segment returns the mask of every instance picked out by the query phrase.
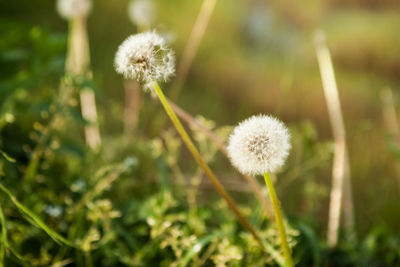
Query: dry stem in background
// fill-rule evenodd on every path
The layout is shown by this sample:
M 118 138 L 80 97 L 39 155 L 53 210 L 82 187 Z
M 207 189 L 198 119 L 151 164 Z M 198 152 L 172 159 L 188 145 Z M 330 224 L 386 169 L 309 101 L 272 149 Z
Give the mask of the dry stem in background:
M 189 114 L 185 111 L 179 107 L 170 100 L 168 100 L 169 103 L 174 112 L 184 121 L 193 127 L 204 133 L 209 139 L 213 141 L 220 151 L 228 158 L 228 154 L 226 146 L 223 140 L 213 132 L 211 131 L 200 122 L 194 118 Z M 248 182 L 254 193 L 256 197 L 261 204 L 269 220 L 274 220 L 274 216 L 271 205 L 267 200 L 267 196 L 264 195 L 260 186 L 254 177 L 249 175 L 243 174 L 244 179 Z
M 316 52 L 322 80 L 325 98 L 327 103 L 330 121 L 335 142 L 332 186 L 330 197 L 330 202 L 328 228 L 328 246 L 333 247 L 337 245 L 341 210 L 343 213 L 344 225 L 350 236 L 354 236 L 354 220 L 350 178 L 350 168 L 348 160 L 345 131 L 339 96 L 332 63 L 330 53 L 325 41 L 325 37 L 322 31 L 315 34 L 315 40 Z
M 70 28 L 66 69 L 67 75 L 72 75 L 73 77 L 77 77 L 81 76 L 86 78 L 91 79 L 90 64 L 90 59 L 88 39 L 86 28 L 86 16 L 81 16 L 73 19 L 70 23 Z M 97 120 L 97 116 L 95 96 L 92 90 L 88 88 L 82 88 L 80 91 L 80 99 L 82 116 L 89 124 L 85 126 L 85 140 L 89 147 L 96 150 L 101 144 L 101 140 Z
M 191 66 L 197 52 L 200 43 L 207 27 L 211 16 L 213 11 L 216 4 L 216 0 L 204 0 L 200 11 L 191 33 L 188 41 L 184 50 L 183 55 L 178 68 L 176 78 L 172 86 L 170 97 L 172 100 L 176 100 L 178 97 L 185 81 L 189 70 Z
M 131 135 L 137 127 L 139 116 L 141 97 L 141 92 L 140 85 L 136 81 L 132 80 L 127 80 L 124 82 L 125 94 L 125 100 L 124 117 L 124 121 L 125 131 L 127 135 Z
M 381 92 L 381 98 L 383 106 L 382 105 L 383 111 L 383 116 L 385 124 L 386 127 L 388 132 L 395 138 L 396 143 L 400 148 L 400 135 L 399 126 L 396 113 L 392 92 L 390 88 L 384 88 Z
M 389 134 L 393 137 L 398 149 L 400 149 L 400 133 L 397 115 L 396 112 L 393 97 L 392 91 L 389 87 L 382 89 L 381 93 L 381 97 L 383 113 L 383 117 L 385 125 Z M 399 188 L 400 190 L 400 166 L 397 162 L 396 167 L 396 169 L 397 175 L 396 175 Z

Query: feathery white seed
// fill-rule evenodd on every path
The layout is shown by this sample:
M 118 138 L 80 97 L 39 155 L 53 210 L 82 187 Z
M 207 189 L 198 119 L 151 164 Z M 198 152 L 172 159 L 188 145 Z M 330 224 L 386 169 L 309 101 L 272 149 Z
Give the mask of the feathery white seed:
M 262 175 L 267 172 L 273 173 L 283 165 L 289 153 L 291 147 L 290 142 L 290 135 L 287 129 L 283 123 L 277 119 L 273 117 L 265 115 L 258 115 L 249 118 L 239 124 L 233 131 L 229 139 L 228 151 L 232 164 L 242 173 L 254 175 Z
M 92 3 L 91 0 L 58 0 L 57 3 L 57 10 L 60 16 L 66 19 L 71 19 L 80 16 L 87 16 L 90 11 L 92 7 Z
M 133 0 L 129 3 L 128 10 L 128 15 L 131 21 L 135 24 L 141 27 L 148 28 L 152 26 L 155 20 L 156 14 L 156 8 L 152 0 Z
M 125 78 L 134 79 L 143 84 L 143 88 L 146 90 L 151 90 L 152 86 L 152 82 L 166 81 L 175 74 L 175 57 L 172 49 L 168 48 L 164 39 L 160 35 L 153 31 L 130 36 L 120 45 L 116 54 L 114 65 L 117 73 L 122 74 Z

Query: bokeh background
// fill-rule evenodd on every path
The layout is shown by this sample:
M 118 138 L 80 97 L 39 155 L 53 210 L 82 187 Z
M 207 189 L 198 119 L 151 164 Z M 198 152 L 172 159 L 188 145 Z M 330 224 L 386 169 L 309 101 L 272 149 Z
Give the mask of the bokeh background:
M 288 162 L 278 177 L 277 188 L 285 212 L 290 218 L 301 220 L 312 227 L 319 239 L 324 239 L 327 222 L 333 148 L 333 139 L 312 37 L 317 29 L 324 30 L 332 56 L 346 128 L 349 151 L 357 236 L 361 241 L 374 231 L 382 231 L 393 237 L 400 236 L 400 189 L 399 176 L 400 152 L 383 119 L 382 89 L 389 88 L 393 91 L 395 107 L 399 111 L 400 69 L 400 6 L 397 0 L 332 0 L 280 1 L 242 0 L 218 0 L 205 34 L 178 99 L 176 103 L 192 115 L 200 115 L 213 122 L 215 126 L 234 125 L 253 114 L 264 113 L 275 115 L 289 125 L 292 134 L 293 150 Z M 138 129 L 133 136 L 124 136 L 124 98 L 123 79 L 114 72 L 113 62 L 115 53 L 120 43 L 128 36 L 137 32 L 137 27 L 127 18 L 127 0 L 95 0 L 88 22 L 93 85 L 97 97 L 100 129 L 103 140 L 102 155 L 87 155 L 79 119 L 71 124 L 67 133 L 60 130 L 61 154 L 53 156 L 48 168 L 41 166 L 31 190 L 39 195 L 23 202 L 40 214 L 53 196 L 43 188 L 63 192 L 68 183 L 57 184 L 58 180 L 76 181 L 83 164 L 88 164 L 93 171 L 106 163 L 121 160 L 127 156 L 137 157 L 140 165 L 117 188 L 129 188 L 134 196 L 142 200 L 157 190 L 160 180 L 153 170 L 160 163 L 149 156 L 147 142 L 151 143 L 171 127 L 159 104 L 148 94 L 143 94 Z M 12 191 L 16 191 L 35 143 L 34 133 L 36 121 L 46 126 L 46 114 L 58 90 L 59 82 L 63 74 L 68 30 L 68 24 L 55 12 L 55 2 L 50 0 L 0 1 L 0 112 L 1 150 L 18 161 L 17 167 L 5 161 L 2 168 L 6 175 L 2 178 Z M 202 3 L 200 0 L 158 0 L 155 28 L 171 37 L 171 46 L 176 52 L 178 64 Z M 225 158 L 217 155 L 212 167 L 240 203 L 251 203 L 253 198 L 247 186 Z M 207 182 L 202 180 L 197 197 L 199 202 L 209 206 L 219 198 Z M 190 173 L 195 165 L 183 148 L 177 159 L 184 173 Z M 109 197 L 121 204 L 129 198 L 128 191 L 118 191 Z M 172 83 L 162 84 L 167 96 Z

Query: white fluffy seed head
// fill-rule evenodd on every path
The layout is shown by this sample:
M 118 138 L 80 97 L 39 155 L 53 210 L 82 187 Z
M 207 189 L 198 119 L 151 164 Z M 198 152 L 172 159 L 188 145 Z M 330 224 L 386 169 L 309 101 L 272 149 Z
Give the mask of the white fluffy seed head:
M 147 28 L 151 27 L 154 23 L 156 15 L 156 8 L 152 0 L 131 0 L 128 7 L 128 15 L 131 21 L 135 24 L 141 27 Z
M 125 78 L 137 80 L 139 83 L 143 84 L 143 88 L 147 90 L 151 89 L 153 82 L 166 81 L 175 74 L 175 57 L 172 49 L 168 48 L 164 39 L 160 35 L 153 31 L 133 35 L 127 38 L 120 46 L 116 54 L 115 61 L 115 66 L 116 72 L 122 74 Z
M 287 129 L 283 123 L 277 119 L 273 117 L 265 115 L 258 115 L 249 118 L 239 124 L 233 131 L 229 139 L 228 151 L 232 164 L 242 173 L 254 175 L 262 175 L 268 172 L 273 173 L 283 165 L 289 153 L 291 147 L 290 142 L 290 135 Z
M 79 16 L 87 16 L 90 11 L 92 7 L 92 4 L 91 0 L 57 0 L 57 10 L 60 16 L 66 19 L 72 19 Z

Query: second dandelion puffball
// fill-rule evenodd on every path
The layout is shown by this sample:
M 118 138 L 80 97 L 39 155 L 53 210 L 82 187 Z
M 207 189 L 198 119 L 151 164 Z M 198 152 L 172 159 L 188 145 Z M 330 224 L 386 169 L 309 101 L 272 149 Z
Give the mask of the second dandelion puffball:
M 71 19 L 81 16 L 86 16 L 90 12 L 92 5 L 92 4 L 91 0 L 57 0 L 57 10 L 60 16 L 68 20 Z
M 128 15 L 132 22 L 137 25 L 141 27 L 148 28 L 155 22 L 156 12 L 156 7 L 153 2 L 152 0 L 131 0 L 131 1 L 128 6 Z
M 116 72 L 121 74 L 126 78 L 135 80 L 142 84 L 145 90 L 151 90 L 153 82 L 166 81 L 170 79 L 175 73 L 175 59 L 174 52 L 166 44 L 165 39 L 155 32 L 151 31 L 130 36 L 122 43 L 118 49 L 115 59 L 115 66 Z
M 290 135 L 287 129 L 283 123 L 277 119 L 273 117 L 265 115 L 258 115 L 249 118 L 239 124 L 233 131 L 229 139 L 228 152 L 232 163 L 241 173 L 256 175 L 262 175 L 265 173 L 273 173 L 283 165 L 289 154 L 290 146 Z

